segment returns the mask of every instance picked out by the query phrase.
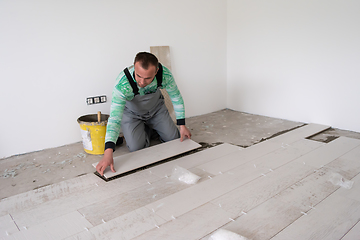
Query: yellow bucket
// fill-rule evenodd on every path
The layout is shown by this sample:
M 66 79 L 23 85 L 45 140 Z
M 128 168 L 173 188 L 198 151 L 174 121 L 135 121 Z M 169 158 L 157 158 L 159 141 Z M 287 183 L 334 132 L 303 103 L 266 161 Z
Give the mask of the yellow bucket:
M 86 153 L 97 155 L 104 154 L 105 142 L 105 138 L 107 122 L 109 115 L 103 114 L 102 115 L 99 111 L 98 114 L 85 115 L 78 118 L 77 121 L 80 125 L 80 127 L 82 138 L 83 146 Z

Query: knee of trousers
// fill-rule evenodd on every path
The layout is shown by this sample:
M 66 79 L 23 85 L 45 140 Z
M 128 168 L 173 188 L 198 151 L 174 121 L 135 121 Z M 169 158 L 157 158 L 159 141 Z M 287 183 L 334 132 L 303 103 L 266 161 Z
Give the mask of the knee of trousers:
M 127 142 L 127 146 L 130 152 L 132 152 L 143 149 L 144 148 L 149 146 L 150 145 L 146 139 L 142 140 L 144 141 L 138 141 L 140 140 L 135 141 Z
M 179 130 L 175 127 L 172 132 L 168 133 L 164 136 L 159 136 L 161 137 L 161 141 L 162 140 L 165 142 L 177 139 L 178 138 L 180 138 L 180 134 Z

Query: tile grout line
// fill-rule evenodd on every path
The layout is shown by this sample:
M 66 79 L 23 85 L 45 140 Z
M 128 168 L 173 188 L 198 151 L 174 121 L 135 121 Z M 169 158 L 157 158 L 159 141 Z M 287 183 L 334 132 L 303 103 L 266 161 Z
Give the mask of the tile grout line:
M 360 223 L 360 218 L 347 232 L 339 239 L 341 240 L 353 229 L 356 225 Z
M 11 218 L 13 222 L 16 226 L 20 233 L 20 229 L 14 219 L 10 213 L 9 214 L 9 215 Z

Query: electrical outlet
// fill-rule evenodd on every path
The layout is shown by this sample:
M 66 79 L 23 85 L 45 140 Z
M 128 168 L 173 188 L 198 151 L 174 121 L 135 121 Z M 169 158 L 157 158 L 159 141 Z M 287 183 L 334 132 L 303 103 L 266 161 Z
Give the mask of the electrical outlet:
M 93 104 L 93 98 L 87 98 L 87 104 L 89 105 Z
M 86 100 L 87 105 L 97 104 L 99 103 L 103 103 L 107 101 L 107 97 L 104 95 L 102 96 L 88 97 Z

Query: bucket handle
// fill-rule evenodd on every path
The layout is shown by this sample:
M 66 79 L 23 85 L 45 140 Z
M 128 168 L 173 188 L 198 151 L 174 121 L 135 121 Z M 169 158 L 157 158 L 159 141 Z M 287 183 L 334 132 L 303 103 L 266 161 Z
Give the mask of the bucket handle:
M 101 120 L 101 111 L 98 111 L 97 116 L 98 121 L 100 124 Z

